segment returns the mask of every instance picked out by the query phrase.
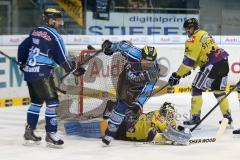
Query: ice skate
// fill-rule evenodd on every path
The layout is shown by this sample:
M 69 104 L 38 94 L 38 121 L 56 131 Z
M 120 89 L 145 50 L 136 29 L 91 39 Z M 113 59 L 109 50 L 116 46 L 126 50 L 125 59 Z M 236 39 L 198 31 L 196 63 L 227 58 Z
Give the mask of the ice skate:
M 233 133 L 233 138 L 240 138 L 240 127 L 239 129 L 233 130 L 232 135 Z
M 195 125 L 199 123 L 200 121 L 200 116 L 198 115 L 193 115 L 191 119 L 183 122 L 183 124 L 188 126 L 193 125 Z
M 45 139 L 48 147 L 55 148 L 63 148 L 63 146 L 64 142 L 58 134 L 54 132 L 48 132 L 46 133 L 46 137 Z
M 35 145 L 39 145 L 41 141 L 41 137 L 35 135 L 34 130 L 29 127 L 31 126 L 27 125 L 25 129 L 24 137 L 23 135 L 25 141 L 24 145 L 28 146 Z
M 240 129 L 237 129 L 232 132 L 234 135 L 239 135 L 240 137 Z
M 228 119 L 228 124 L 227 129 L 233 129 L 234 128 L 232 124 L 233 120 L 232 119 L 231 114 L 226 114 L 228 115 L 224 115 L 223 117 Z M 219 121 L 219 124 L 221 124 L 221 121 Z
M 110 144 L 113 138 L 114 137 L 109 136 L 105 136 L 102 138 L 102 142 L 107 146 Z

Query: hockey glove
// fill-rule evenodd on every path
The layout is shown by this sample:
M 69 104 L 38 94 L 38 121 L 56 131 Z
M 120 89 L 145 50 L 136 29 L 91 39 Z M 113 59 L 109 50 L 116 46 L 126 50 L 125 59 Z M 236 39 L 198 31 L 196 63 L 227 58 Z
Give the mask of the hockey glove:
M 181 77 L 177 75 L 176 71 L 175 73 L 174 71 L 168 81 L 169 85 L 172 86 L 179 84 Z
M 75 62 L 71 62 L 74 64 L 75 68 L 73 72 L 71 73 L 75 76 L 80 76 L 84 74 L 86 70 L 81 66 L 81 64 Z
M 74 76 L 80 76 L 84 74 L 86 70 L 84 68 L 80 67 L 76 69 L 73 73 Z
M 106 55 L 112 55 L 113 53 L 112 48 L 111 50 L 112 44 L 112 42 L 108 40 L 106 40 L 102 43 L 102 47 L 103 51 Z
M 20 63 L 22 65 L 19 65 L 19 69 L 23 72 L 24 72 L 24 68 L 26 67 L 26 64 Z

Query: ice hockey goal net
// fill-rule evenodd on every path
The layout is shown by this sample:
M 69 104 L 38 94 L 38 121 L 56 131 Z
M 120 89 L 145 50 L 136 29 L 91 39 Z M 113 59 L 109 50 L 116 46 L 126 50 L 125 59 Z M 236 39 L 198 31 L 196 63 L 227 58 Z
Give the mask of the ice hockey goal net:
M 105 107 L 108 100 L 112 100 L 115 101 L 117 81 L 118 81 L 118 77 L 122 70 L 126 62 L 125 58 L 119 53 L 115 53 L 113 56 L 108 56 L 103 53 L 98 54 L 95 57 L 96 51 L 94 50 L 84 50 L 76 52 L 79 54 L 78 60 L 83 61 L 89 57 L 94 56 L 83 66 L 86 70 L 85 74 L 77 78 L 72 75 L 67 76 L 63 81 L 61 85 L 64 86 L 63 89 L 67 91 L 66 94 L 60 95 L 60 106 L 57 111 L 58 116 L 60 120 L 86 120 L 102 116 L 102 113 Z M 57 87 L 60 87 L 59 83 Z

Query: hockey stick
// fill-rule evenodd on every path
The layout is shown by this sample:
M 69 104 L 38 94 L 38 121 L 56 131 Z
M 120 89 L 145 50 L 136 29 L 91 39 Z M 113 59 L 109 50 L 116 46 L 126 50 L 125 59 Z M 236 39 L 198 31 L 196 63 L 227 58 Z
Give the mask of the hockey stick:
M 169 140 L 164 143 L 162 142 L 157 141 L 145 142 L 135 142 L 135 145 L 144 145 L 148 144 L 155 145 L 181 145 L 198 144 L 205 144 L 214 143 L 219 141 L 223 135 L 226 129 L 228 123 L 228 119 L 227 118 L 223 118 L 222 122 L 219 127 L 215 135 L 216 136 L 206 137 L 198 137 L 200 138 L 189 137 L 187 133 L 186 132 L 184 136 L 184 133 L 178 137 L 178 134 L 175 135 L 175 137 L 176 141 L 173 141 Z M 183 144 L 177 142 L 180 140 L 177 140 L 182 138 Z M 177 133 L 176 131 L 175 133 Z
M 78 64 L 83 65 L 85 64 L 93 58 L 98 55 L 103 51 L 101 48 L 100 50 L 96 50 L 96 53 L 95 54 L 90 56 L 83 61 Z M 67 73 L 60 78 L 60 82 L 62 82 L 64 78 L 65 78 L 72 72 L 69 72 Z
M 169 83 L 165 84 L 163 87 L 159 87 L 153 90 L 152 96 L 153 96 L 158 93 L 162 91 L 164 89 L 169 86 Z
M 9 56 L 1 51 L 0 50 L 0 54 L 4 56 L 9 59 L 9 60 L 13 62 L 17 65 L 21 67 L 24 67 L 24 65 L 23 65 L 17 61 L 17 60 L 12 57 Z M 59 92 L 64 93 L 65 93 L 65 91 L 60 89 L 61 88 L 59 88 L 55 86 L 53 87 L 59 91 Z M 28 66 L 30 65 L 25 65 Z M 23 72 L 24 72 L 24 71 L 23 70 Z
M 197 138 L 191 137 L 185 145 L 193 144 L 205 144 L 214 143 L 219 141 L 223 135 L 226 129 L 228 123 L 228 119 L 227 118 L 223 118 L 222 122 L 219 127 L 215 135 L 216 136 L 208 137 L 201 137 Z M 152 142 L 135 143 L 138 144 L 144 144 L 161 145 L 184 145 L 184 144 L 175 143 L 171 141 L 167 141 L 166 143 L 162 143 L 157 141 L 151 141 Z
M 10 60 L 11 61 L 18 65 L 18 66 L 23 67 L 23 65 L 17 61 L 17 60 L 12 57 L 9 56 L 1 51 L 0 50 L 0 54 L 4 56 Z
M 226 98 L 227 98 L 230 93 L 232 93 L 235 88 L 237 88 L 238 85 L 240 85 L 240 81 L 238 81 L 238 83 L 233 86 L 227 94 L 223 97 L 222 98 L 219 102 L 218 100 L 218 103 L 212 107 L 212 109 L 198 122 L 194 127 L 190 129 L 191 132 L 195 130 L 202 122 L 203 120 L 207 118 L 210 113 L 216 108 L 217 108 L 218 105 Z
M 205 143 L 203 144 L 208 143 L 214 143 L 220 140 L 224 133 L 228 124 L 228 120 L 227 118 L 223 118 L 223 119 L 215 136 L 216 137 L 212 137 L 198 138 L 192 138 L 189 140 L 189 144 L 194 144 Z

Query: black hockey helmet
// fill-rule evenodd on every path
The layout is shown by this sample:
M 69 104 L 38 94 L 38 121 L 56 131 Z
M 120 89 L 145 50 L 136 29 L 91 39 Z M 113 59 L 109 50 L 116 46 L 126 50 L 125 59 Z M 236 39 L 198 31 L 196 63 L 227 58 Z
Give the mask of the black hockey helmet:
M 165 102 L 160 108 L 160 115 L 164 117 L 168 124 L 172 123 L 173 119 L 174 121 L 175 111 L 174 104 L 167 102 Z
M 143 59 L 145 59 L 149 61 L 154 61 L 156 59 L 157 55 L 157 53 L 155 47 L 147 46 L 146 44 L 142 50 L 142 55 Z
M 44 11 L 43 15 L 43 19 L 46 21 L 48 21 L 51 17 L 53 19 L 62 18 L 62 14 L 61 11 L 54 8 L 48 8 Z
M 194 27 L 195 30 L 199 29 L 199 23 L 197 19 L 195 18 L 190 18 L 188 19 L 184 22 L 183 27 L 184 29 L 192 27 Z

